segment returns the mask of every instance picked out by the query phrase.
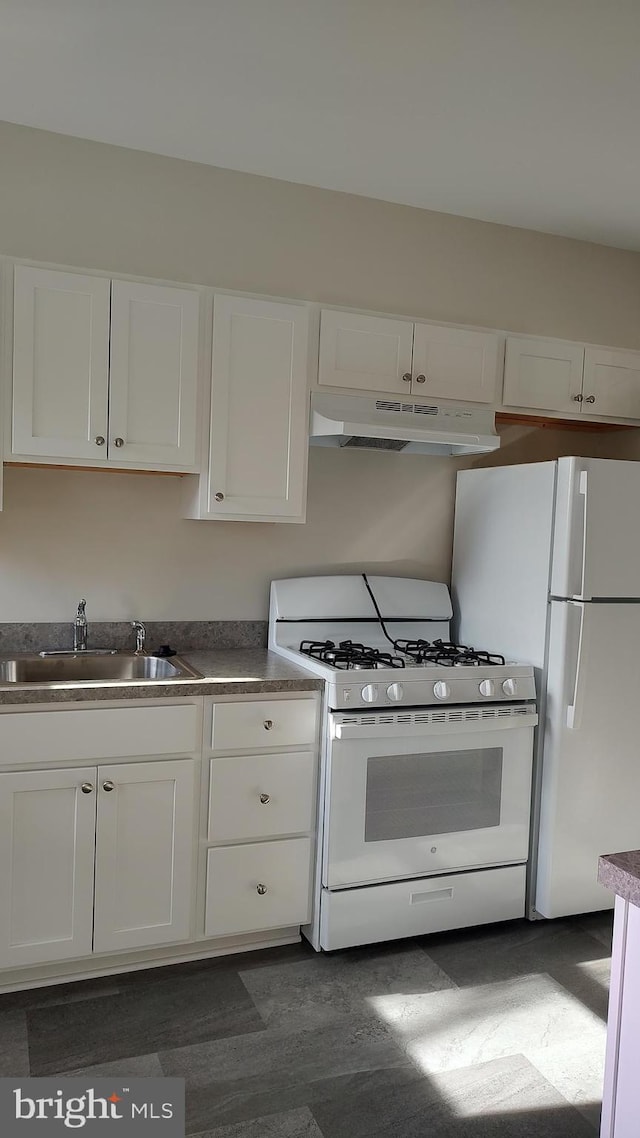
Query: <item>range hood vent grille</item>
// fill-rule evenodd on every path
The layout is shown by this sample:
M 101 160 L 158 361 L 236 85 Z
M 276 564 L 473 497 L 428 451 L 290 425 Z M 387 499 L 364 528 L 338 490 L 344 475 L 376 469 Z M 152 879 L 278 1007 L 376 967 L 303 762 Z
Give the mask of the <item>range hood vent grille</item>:
M 384 400 L 376 400 L 375 407 L 377 411 L 385 412 L 404 413 L 415 415 L 423 415 L 438 416 L 439 409 L 437 405 L 425 405 Z

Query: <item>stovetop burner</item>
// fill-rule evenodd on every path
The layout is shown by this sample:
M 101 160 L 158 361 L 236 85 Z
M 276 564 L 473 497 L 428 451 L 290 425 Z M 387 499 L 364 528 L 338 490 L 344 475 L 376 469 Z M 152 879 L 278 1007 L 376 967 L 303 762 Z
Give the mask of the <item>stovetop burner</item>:
M 320 641 L 313 641 L 307 640 L 300 643 L 300 651 L 304 654 L 341 670 L 358 669 L 375 669 L 384 667 L 393 668 L 404 668 L 406 662 L 399 656 L 347 640 L 340 642 L 337 646 L 332 640 Z
M 451 667 L 462 666 L 505 665 L 505 658 L 499 655 L 477 650 L 467 646 L 453 644 L 440 639 L 430 642 L 422 639 L 412 640 L 398 640 L 393 642 L 394 653 L 388 652 L 348 640 L 337 643 L 330 640 L 318 641 L 305 640 L 300 643 L 300 652 L 338 669 L 345 670 L 388 668 L 403 668 L 407 666 L 426 666 L 435 665 Z
M 500 655 L 477 650 L 470 647 L 442 641 L 440 638 L 432 642 L 420 639 L 396 641 L 394 645 L 396 650 L 405 654 L 419 665 L 462 666 L 505 665 L 505 658 Z

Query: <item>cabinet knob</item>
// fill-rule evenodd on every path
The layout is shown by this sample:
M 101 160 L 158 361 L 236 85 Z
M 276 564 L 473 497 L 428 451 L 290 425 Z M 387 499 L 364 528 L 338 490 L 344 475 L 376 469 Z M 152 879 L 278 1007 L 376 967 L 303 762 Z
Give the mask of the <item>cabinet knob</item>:
M 215 500 L 219 502 L 223 501 L 225 497 L 224 493 L 219 491 L 215 493 Z
M 266 885 L 262 884 L 263 883 L 258 883 L 256 887 L 257 891 L 260 896 L 264 896 L 268 891 Z
M 115 785 L 112 781 L 108 780 L 102 783 L 102 787 L 105 792 L 110 792 L 115 789 Z
M 101 435 L 97 435 L 99 436 L 96 436 L 94 441 L 97 446 L 103 446 L 105 443 L 105 437 Z
M 263 724 L 265 730 L 270 731 L 273 727 L 273 720 L 269 719 L 266 719 Z
M 416 382 L 419 384 L 424 384 L 426 381 L 426 376 L 425 374 L 421 374 L 416 377 Z
M 93 792 L 94 788 L 93 784 L 89 783 L 90 782 L 86 782 L 81 785 L 81 790 L 83 794 L 89 794 Z
M 595 403 L 596 399 L 595 395 L 590 395 L 585 398 L 584 402 L 591 404 Z
M 263 804 L 268 804 L 270 801 L 270 795 L 267 793 L 261 793 L 259 797 L 260 802 Z
M 583 395 L 581 394 L 577 394 L 573 396 L 573 401 L 578 402 L 582 402 L 583 400 Z
M 115 447 L 120 448 L 124 446 L 124 439 L 121 437 L 117 437 L 114 439 Z
M 404 373 L 402 377 L 403 381 L 407 383 L 411 383 L 412 377 L 411 373 Z

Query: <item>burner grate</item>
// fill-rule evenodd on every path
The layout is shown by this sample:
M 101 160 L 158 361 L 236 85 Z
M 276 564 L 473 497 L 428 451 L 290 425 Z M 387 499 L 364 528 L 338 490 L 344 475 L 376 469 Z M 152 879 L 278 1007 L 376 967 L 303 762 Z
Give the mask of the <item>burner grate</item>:
M 404 668 L 405 662 L 400 656 L 347 640 L 337 643 L 330 640 L 322 641 L 303 640 L 300 645 L 300 650 L 303 654 L 342 670 L 356 669 L 399 668 Z
M 505 665 L 505 658 L 500 655 L 477 650 L 467 646 L 459 645 L 439 639 L 432 642 L 420 639 L 395 641 L 394 646 L 396 650 L 405 654 L 417 663 L 454 667 L 461 666 Z

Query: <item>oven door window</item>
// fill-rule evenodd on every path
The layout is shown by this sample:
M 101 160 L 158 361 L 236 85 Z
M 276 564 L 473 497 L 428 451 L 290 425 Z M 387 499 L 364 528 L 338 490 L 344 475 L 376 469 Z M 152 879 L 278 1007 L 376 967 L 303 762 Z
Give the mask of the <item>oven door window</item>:
M 378 756 L 367 758 L 365 825 L 365 843 L 462 832 L 497 827 L 500 823 L 503 753 L 502 748 L 495 747 L 419 754 Z

